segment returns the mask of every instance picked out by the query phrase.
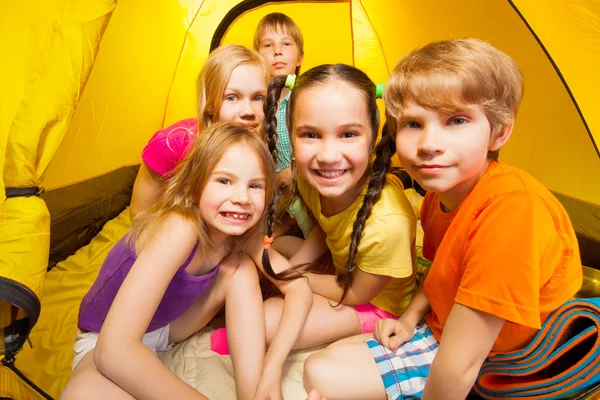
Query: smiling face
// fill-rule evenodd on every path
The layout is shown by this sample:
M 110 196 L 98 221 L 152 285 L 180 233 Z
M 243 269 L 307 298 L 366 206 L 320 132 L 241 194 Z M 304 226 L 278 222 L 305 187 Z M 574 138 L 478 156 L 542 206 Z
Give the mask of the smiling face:
M 292 118 L 292 134 L 294 153 L 298 170 L 305 180 L 320 193 L 323 207 L 327 202 L 337 205 L 337 212 L 342 211 L 354 201 L 362 190 L 365 172 L 369 164 L 372 129 L 365 99 L 359 90 L 342 81 L 337 80 L 305 89 L 296 97 Z
M 260 64 L 253 63 L 251 64 L 242 64 L 235 68 L 232 72 L 223 94 L 223 99 L 215 122 L 233 121 L 243 123 L 251 129 L 258 132 L 261 128 L 264 120 L 263 104 L 266 97 L 267 88 L 265 82 L 265 72 Z
M 484 173 L 490 162 L 487 157 L 488 150 L 495 150 L 501 146 L 497 140 L 491 140 L 491 127 L 485 113 L 479 107 L 473 106 L 448 113 L 427 109 L 411 101 L 405 107 L 397 124 L 396 137 L 396 145 L 398 156 L 402 165 L 412 177 L 416 179 L 422 187 L 428 191 L 435 192 L 447 211 L 455 209 L 471 191 Z
M 226 151 L 211 174 L 200 198 L 199 207 L 202 218 L 206 224 L 214 241 L 216 236 L 227 235 L 240 236 L 259 221 L 265 208 L 265 195 L 266 179 L 258 157 L 253 149 L 244 143 L 237 143 Z
M 295 73 L 297 67 L 301 65 L 303 58 L 303 54 L 299 54 L 299 50 L 297 44 L 293 38 L 280 30 L 268 30 L 263 36 L 260 41 L 259 52 L 266 60 L 271 69 L 272 76 L 281 76 Z

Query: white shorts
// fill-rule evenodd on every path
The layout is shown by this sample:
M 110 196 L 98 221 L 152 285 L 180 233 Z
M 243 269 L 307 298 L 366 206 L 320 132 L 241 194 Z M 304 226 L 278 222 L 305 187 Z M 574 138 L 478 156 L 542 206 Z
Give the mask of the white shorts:
M 81 360 L 87 353 L 95 348 L 100 333 L 94 332 L 84 332 L 78 331 L 75 336 L 74 351 L 74 358 L 72 362 L 72 370 L 73 372 Z M 170 325 L 167 326 L 145 334 L 142 338 L 142 342 L 155 354 L 160 351 L 166 351 L 174 346 L 168 342 Z

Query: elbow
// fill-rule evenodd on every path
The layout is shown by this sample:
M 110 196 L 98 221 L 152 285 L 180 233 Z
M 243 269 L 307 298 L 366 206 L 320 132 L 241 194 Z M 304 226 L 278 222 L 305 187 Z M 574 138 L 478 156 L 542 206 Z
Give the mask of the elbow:
M 310 307 L 312 307 L 313 299 L 313 293 L 308 284 L 304 278 L 299 278 L 295 280 L 290 282 L 280 289 L 282 293 L 286 299 L 291 300 L 295 302 L 301 302 L 308 305 Z
M 105 376 L 112 379 L 115 370 L 119 361 L 119 358 L 117 358 L 118 350 L 113 348 L 116 347 L 110 344 L 103 344 L 99 341 L 97 345 L 94 350 L 93 359 L 95 365 L 99 372 Z
M 375 295 L 367 295 L 353 292 L 350 288 L 342 304 L 350 306 L 360 305 L 364 304 L 369 303 L 375 298 Z
M 131 350 L 131 346 L 129 346 L 124 343 L 112 342 L 108 343 L 99 338 L 98 342 L 94 350 L 93 359 L 95 365 L 98 371 L 108 378 L 114 381 L 118 381 L 118 377 L 122 370 L 123 361 Z

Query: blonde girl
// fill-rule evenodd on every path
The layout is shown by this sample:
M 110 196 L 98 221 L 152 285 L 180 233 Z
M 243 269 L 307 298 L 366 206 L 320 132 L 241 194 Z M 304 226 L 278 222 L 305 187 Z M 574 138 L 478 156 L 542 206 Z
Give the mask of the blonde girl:
M 198 104 L 197 109 L 197 118 L 185 119 L 155 133 L 142 152 L 142 162 L 134 185 L 130 209 L 130 213 L 132 217 L 151 206 L 156 200 L 156 196 L 162 181 L 169 178 L 178 162 L 184 158 L 198 134 L 216 122 L 233 121 L 242 123 L 255 132 L 262 130 L 264 116 L 263 108 L 269 77 L 269 69 L 261 55 L 255 51 L 244 46 L 231 44 L 219 47 L 210 54 L 203 67 L 197 81 Z
M 168 370 L 155 355 L 190 336 L 207 324 L 225 302 L 227 323 L 231 332 L 230 342 L 238 399 L 278 397 L 282 365 L 310 308 L 310 288 L 302 281 L 278 284 L 288 303 L 284 317 L 288 324 L 276 336 L 266 356 L 263 307 L 255 264 L 261 267 L 262 235 L 257 228 L 268 202 L 272 198 L 275 176 L 273 160 L 261 138 L 239 123 L 221 123 L 213 125 L 195 141 L 187 157 L 176 169 L 170 180 L 164 182 L 157 203 L 135 218 L 130 232 L 115 245 L 108 255 L 95 282 L 81 304 L 78 322 L 79 332 L 74 346 L 73 375 L 62 395 L 62 399 L 165 399 L 207 399 Z M 286 260 L 274 253 L 274 262 L 287 268 Z

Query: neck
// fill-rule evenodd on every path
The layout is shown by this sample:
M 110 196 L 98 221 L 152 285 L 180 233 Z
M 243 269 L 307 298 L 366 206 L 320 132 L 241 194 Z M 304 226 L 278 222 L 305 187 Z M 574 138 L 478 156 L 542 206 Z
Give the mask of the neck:
M 286 87 L 284 87 L 281 92 L 280 96 L 279 101 L 280 102 L 285 98 L 290 91 L 290 89 Z
M 209 237 L 213 244 L 215 249 L 224 247 L 229 237 L 230 236 L 221 232 L 210 232 Z
M 457 209 L 460 205 L 473 190 L 487 170 L 491 162 L 488 160 L 477 174 L 473 177 L 463 182 L 444 192 L 436 193 L 437 196 L 440 201 L 443 211 L 447 213 L 451 212 Z
M 320 196 L 321 208 L 321 212 L 325 217 L 329 217 L 340 213 L 344 211 L 354 203 L 361 193 L 365 185 L 359 183 L 352 189 L 339 196 L 335 197 L 330 197 Z

